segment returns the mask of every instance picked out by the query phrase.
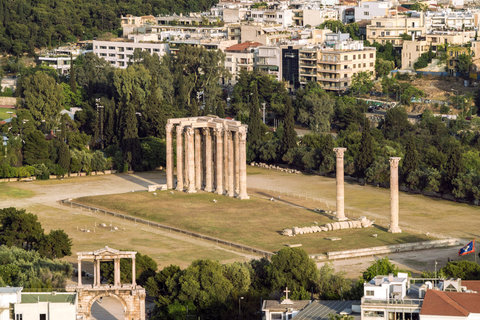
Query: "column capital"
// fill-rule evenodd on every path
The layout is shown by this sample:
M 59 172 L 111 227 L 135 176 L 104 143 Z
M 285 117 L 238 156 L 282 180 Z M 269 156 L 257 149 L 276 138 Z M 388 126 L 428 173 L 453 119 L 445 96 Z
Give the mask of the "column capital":
M 214 128 L 214 132 L 215 136 L 221 138 L 224 130 L 223 128 Z
M 246 141 L 247 133 L 245 132 L 237 132 L 237 135 L 241 142 L 242 142 Z
M 183 133 L 184 127 L 180 125 L 179 124 L 176 128 L 177 135 L 178 133 L 179 135 Z
M 193 136 L 194 134 L 194 130 L 191 126 L 187 126 L 189 127 L 186 127 L 186 132 L 188 136 Z
M 169 123 L 166 124 L 166 129 L 167 131 L 171 131 L 173 128 L 174 127 L 173 124 Z
M 202 133 L 204 136 L 209 136 L 211 135 L 210 128 L 203 128 Z
M 399 161 L 401 160 L 401 157 L 390 157 L 390 160 L 389 158 L 391 168 L 396 169 L 398 168 Z
M 337 158 L 343 158 L 345 151 L 346 153 L 347 148 L 334 148 L 333 150 L 335 153 Z

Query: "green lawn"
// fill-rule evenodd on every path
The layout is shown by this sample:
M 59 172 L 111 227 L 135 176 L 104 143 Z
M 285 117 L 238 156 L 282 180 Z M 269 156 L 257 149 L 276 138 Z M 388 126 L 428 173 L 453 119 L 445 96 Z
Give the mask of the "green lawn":
M 16 199 L 23 198 L 28 198 L 33 197 L 35 193 L 33 191 L 12 187 L 5 183 L 0 183 L 0 200 L 5 200 L 13 198 L 18 198 Z
M 242 201 L 209 193 L 186 194 L 182 192 L 172 193 L 168 192 L 157 192 L 156 196 L 152 193 L 144 192 L 79 198 L 74 201 L 99 207 L 203 234 L 274 252 L 289 244 L 300 244 L 310 254 L 318 254 L 330 251 L 343 250 L 401 243 L 414 242 L 433 239 L 429 237 L 407 233 L 397 234 L 387 233 L 385 228 L 379 227 L 360 229 L 350 229 L 302 235 L 294 237 L 281 236 L 280 232 L 285 228 L 312 226 L 316 221 L 320 226 L 333 221 L 329 217 L 312 211 L 298 208 L 254 197 L 247 201 Z M 341 241 L 329 241 L 325 237 L 341 237 Z M 377 238 L 373 238 L 372 234 L 378 234 Z M 215 198 L 218 202 L 214 203 Z
M 14 111 L 13 109 L 1 108 L 0 109 L 0 120 L 4 120 L 9 118 L 16 113 Z M 13 114 L 7 114 L 7 112 L 14 112 Z

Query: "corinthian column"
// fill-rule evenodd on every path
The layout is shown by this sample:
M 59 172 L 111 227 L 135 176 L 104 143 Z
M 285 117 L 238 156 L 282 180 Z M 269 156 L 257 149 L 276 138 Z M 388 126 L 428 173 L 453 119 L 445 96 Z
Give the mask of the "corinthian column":
M 183 191 L 184 187 L 183 171 L 183 127 L 179 125 L 179 126 L 176 127 L 177 135 L 177 183 L 176 190 L 179 191 Z
M 238 132 L 239 138 L 239 186 L 240 190 L 239 194 L 236 198 L 243 199 L 249 199 L 249 197 L 247 193 L 247 187 L 246 164 L 246 133 L 244 132 Z
M 228 174 L 229 164 L 228 166 L 229 160 L 229 154 L 228 156 L 229 150 L 229 145 L 232 141 L 229 141 L 229 133 L 228 126 L 225 126 L 224 129 L 224 171 L 223 175 L 224 181 L 223 183 L 224 189 L 228 189 L 229 187 L 229 183 L 228 179 L 229 173 Z M 226 195 L 228 190 L 225 190 L 225 192 Z
M 391 168 L 390 177 L 391 203 L 391 219 L 390 226 L 387 232 L 394 233 L 401 233 L 401 230 L 398 225 L 399 219 L 398 215 L 399 213 L 399 193 L 398 170 L 398 165 L 401 158 L 399 157 L 391 157 L 389 161 L 390 161 L 390 170 Z
M 187 192 L 190 193 L 194 193 L 196 192 L 195 187 L 195 170 L 194 137 L 194 129 L 191 127 L 187 127 L 186 134 L 188 147 L 186 157 L 188 160 L 188 187 Z
M 213 191 L 212 166 L 212 146 L 211 133 L 209 128 L 203 128 L 203 133 L 205 137 L 205 189 L 203 189 L 207 192 L 211 192 Z
M 203 174 L 202 165 L 202 159 L 201 136 L 200 131 L 199 129 L 195 129 L 195 188 L 197 189 L 201 189 L 202 187 L 202 172 Z
M 339 221 L 343 221 L 347 220 L 344 213 L 344 152 L 348 149 L 344 148 L 333 148 L 336 155 L 336 216 L 334 219 Z
M 224 190 L 223 189 L 223 156 L 224 158 L 223 149 L 223 140 L 222 142 L 223 136 L 223 128 L 215 128 L 214 130 L 216 138 L 216 188 L 215 193 L 218 194 L 223 195 Z
M 167 156 L 166 163 L 167 187 L 167 189 L 172 189 L 173 187 L 173 170 L 174 166 L 173 161 L 173 156 L 172 133 L 173 125 L 168 123 L 166 126 L 166 158 Z
M 236 132 L 235 133 L 235 139 L 234 137 L 235 145 L 234 149 L 235 148 L 234 152 L 235 156 L 235 194 L 238 195 L 239 193 L 240 186 L 239 181 L 239 174 L 240 170 L 239 163 L 239 152 L 240 148 L 239 143 L 239 135 L 238 131 Z
M 229 197 L 233 197 L 235 196 L 234 187 L 234 157 L 233 136 L 233 132 L 229 131 L 228 134 L 228 186 L 228 195 Z

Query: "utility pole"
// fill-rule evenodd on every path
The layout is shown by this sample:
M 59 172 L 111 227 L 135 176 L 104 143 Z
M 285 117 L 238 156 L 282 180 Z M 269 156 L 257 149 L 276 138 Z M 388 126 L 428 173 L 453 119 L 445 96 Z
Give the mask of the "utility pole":
M 262 103 L 263 109 L 263 122 L 265 125 L 265 115 L 266 103 L 264 102 Z

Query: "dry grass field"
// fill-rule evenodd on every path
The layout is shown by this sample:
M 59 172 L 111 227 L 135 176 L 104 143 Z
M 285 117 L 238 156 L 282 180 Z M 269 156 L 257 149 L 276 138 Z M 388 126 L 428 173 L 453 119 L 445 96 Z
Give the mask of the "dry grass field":
M 274 252 L 279 250 L 287 244 L 300 244 L 309 254 L 317 254 L 332 251 L 419 241 L 433 239 L 430 237 L 406 233 L 394 234 L 387 233 L 385 228 L 380 227 L 361 229 L 341 230 L 288 237 L 280 235 L 281 230 L 285 228 L 312 226 L 316 222 L 320 225 L 332 222 L 331 217 L 308 210 L 287 205 L 285 203 L 275 202 L 253 196 L 250 200 L 244 201 L 202 192 L 194 194 L 186 194 L 182 192 L 164 192 L 155 193 L 142 192 L 112 195 L 107 197 L 97 196 L 79 198 L 74 201 L 102 208 L 107 209 L 171 226 Z M 342 241 L 329 241 L 325 237 L 341 237 Z M 377 238 L 373 238 L 372 234 L 378 234 Z M 213 202 L 216 198 L 217 203 Z

